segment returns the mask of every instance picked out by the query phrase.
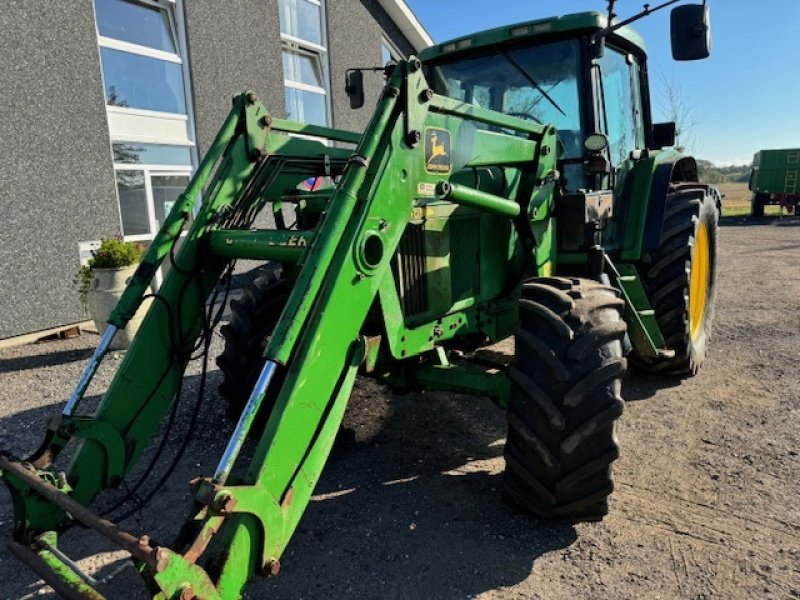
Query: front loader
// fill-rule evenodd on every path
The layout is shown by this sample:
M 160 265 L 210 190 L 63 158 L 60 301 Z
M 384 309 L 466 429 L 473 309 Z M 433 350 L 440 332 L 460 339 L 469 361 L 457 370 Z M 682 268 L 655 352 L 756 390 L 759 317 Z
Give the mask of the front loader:
M 278 574 L 281 557 L 308 503 L 336 437 L 357 375 L 375 377 L 395 391 L 448 390 L 487 396 L 508 412 L 505 493 L 516 505 L 546 517 L 593 521 L 606 515 L 613 485 L 610 467 L 619 454 L 614 425 L 624 409 L 620 391 L 628 357 L 646 370 L 693 375 L 704 359 L 713 314 L 718 192 L 698 183 L 695 160 L 661 148 L 674 142 L 674 126 L 651 124 L 644 43 L 632 29 L 594 12 L 490 30 L 441 45 L 386 68 L 386 86 L 363 135 L 273 119 L 252 91 L 240 95 L 189 186 L 176 203 L 108 322 L 110 326 L 60 416 L 51 421 L 40 449 L 25 459 L 0 454 L 1 475 L 11 491 L 15 512 L 13 552 L 66 598 L 102 598 L 100 586 L 58 547 L 58 534 L 75 524 L 93 529 L 130 555 L 154 598 L 238 598 L 251 577 Z M 163 423 L 168 436 L 182 391 L 183 370 L 193 355 L 206 355 L 219 318 L 209 306 L 226 299 L 236 259 L 260 260 L 267 265 L 232 306 L 219 365 L 225 379 L 220 390 L 238 422 L 214 472 L 191 481 L 193 505 L 179 536 L 169 543 L 130 533 L 116 523 L 152 499 L 187 447 L 184 442 L 161 479 L 151 477 L 165 444 L 154 439 Z M 80 412 L 84 394 L 117 331 L 122 330 L 147 295 L 152 278 L 167 256 L 172 264 L 113 380 L 92 416 Z M 708 54 L 706 7 L 685 5 L 673 12 L 673 38 L 684 59 Z M 473 351 L 515 335 L 515 358 L 510 367 L 476 358 Z M 54 463 L 68 444 L 76 449 L 64 472 Z M 157 448 L 148 467 L 132 476 L 150 444 Z M 254 229 L 256 216 L 271 212 L 274 228 Z M 98 507 L 98 493 L 117 489 L 115 502 Z M 248 436 L 256 441 L 253 453 L 240 452 Z

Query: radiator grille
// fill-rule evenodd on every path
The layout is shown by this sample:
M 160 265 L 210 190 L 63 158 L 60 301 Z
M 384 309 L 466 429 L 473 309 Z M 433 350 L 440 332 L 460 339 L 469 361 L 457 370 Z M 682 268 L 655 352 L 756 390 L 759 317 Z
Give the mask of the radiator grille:
M 421 225 L 413 225 L 408 226 L 400 242 L 395 262 L 396 279 L 405 317 L 422 314 L 428 310 L 427 280 L 425 276 L 426 259 L 424 229 Z

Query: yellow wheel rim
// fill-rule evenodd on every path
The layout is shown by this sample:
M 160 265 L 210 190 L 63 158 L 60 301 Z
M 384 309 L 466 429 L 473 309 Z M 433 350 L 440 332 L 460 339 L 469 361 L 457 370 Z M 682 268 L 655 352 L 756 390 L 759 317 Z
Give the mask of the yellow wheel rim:
M 690 332 L 693 341 L 697 339 L 702 330 L 705 317 L 710 281 L 710 249 L 708 229 L 705 223 L 700 222 L 697 230 L 690 274 L 689 305 L 689 312 Z

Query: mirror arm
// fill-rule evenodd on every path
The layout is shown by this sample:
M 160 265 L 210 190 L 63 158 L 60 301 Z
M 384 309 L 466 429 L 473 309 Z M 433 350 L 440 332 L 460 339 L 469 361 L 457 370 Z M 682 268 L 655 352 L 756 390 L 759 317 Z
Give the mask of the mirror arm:
M 352 92 L 352 87 L 348 84 L 349 78 L 350 73 L 355 72 L 362 71 L 377 72 L 381 72 L 386 70 L 386 65 L 381 67 L 368 67 L 350 68 L 346 70 L 345 75 L 346 83 L 345 87 L 345 91 L 348 95 Z
M 612 25 L 611 22 L 616 15 L 613 12 L 614 7 L 616 0 L 609 0 L 609 11 L 608 26 L 596 32 L 591 39 L 592 46 L 597 46 L 599 42 L 610 34 L 619 29 L 674 4 L 683 0 L 669 0 L 657 6 L 652 8 L 649 4 L 645 4 L 643 11 L 623 21 Z M 703 4 L 706 5 L 707 0 L 704 0 Z

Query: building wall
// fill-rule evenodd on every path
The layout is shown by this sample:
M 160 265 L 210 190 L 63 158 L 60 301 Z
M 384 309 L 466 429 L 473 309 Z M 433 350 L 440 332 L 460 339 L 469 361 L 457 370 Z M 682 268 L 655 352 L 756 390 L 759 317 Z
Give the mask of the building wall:
M 198 146 L 201 156 L 207 149 L 230 108 L 230 97 L 247 89 L 256 91 L 272 115 L 281 118 L 285 117 L 283 75 L 278 0 L 243 0 L 222 4 L 215 0 L 192 0 L 184 3 L 186 25 L 192 76 Z M 384 83 L 382 75 L 365 73 L 366 101 L 364 108 L 352 111 L 343 87 L 347 68 L 380 65 L 382 35 L 407 56 L 413 53 L 413 48 L 376 0 L 327 0 L 328 50 L 330 65 L 333 127 L 360 131 L 366 126 Z
M 38 4 L 18 3 L 0 13 L 0 52 L 5 66 L 0 72 L 0 116 L 5 124 L 0 132 L 0 146 L 6 158 L 0 172 L 0 202 L 4 217 L 0 230 L 0 339 L 81 321 L 88 318 L 79 301 L 73 281 L 79 265 L 78 242 L 116 235 L 121 230 L 92 1 L 80 2 L 53 2 L 45 12 Z M 278 0 L 238 0 L 224 4 L 215 0 L 188 0 L 183 3 L 198 151 L 204 155 L 230 108 L 231 97 L 247 89 L 255 90 L 275 117 L 285 117 L 283 72 Z M 333 126 L 359 131 L 365 128 L 384 82 L 380 74 L 365 73 L 366 105 L 354 112 L 344 91 L 345 70 L 352 67 L 380 65 L 382 35 L 406 56 L 414 50 L 376 0 L 327 0 L 326 7 Z
M 116 234 L 120 229 L 92 2 L 49 2 L 45 11 L 40 3 L 15 3 L 0 12 L 0 56 L 4 57 L 0 75 L 0 146 L 4 160 L 0 171 L 0 205 L 3 219 L 0 223 L 0 339 L 87 319 L 72 281 L 79 267 L 78 242 Z
M 284 117 L 284 97 L 278 0 L 240 0 L 222 3 L 217 0 L 187 0 L 184 4 L 188 48 L 192 74 L 198 147 L 201 157 L 209 147 L 230 109 L 232 96 L 247 90 L 255 90 L 274 117 Z
M 405 57 L 414 53 L 411 45 L 376 0 L 328 0 L 327 8 L 333 115 L 335 127 L 348 130 L 362 131 L 367 124 L 384 86 L 384 80 L 381 73 L 364 72 L 365 92 L 365 105 L 361 109 L 351 110 L 345 90 L 345 73 L 348 68 L 381 66 L 381 36 L 386 37 Z

